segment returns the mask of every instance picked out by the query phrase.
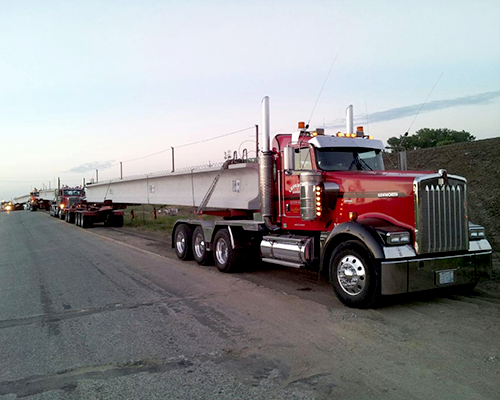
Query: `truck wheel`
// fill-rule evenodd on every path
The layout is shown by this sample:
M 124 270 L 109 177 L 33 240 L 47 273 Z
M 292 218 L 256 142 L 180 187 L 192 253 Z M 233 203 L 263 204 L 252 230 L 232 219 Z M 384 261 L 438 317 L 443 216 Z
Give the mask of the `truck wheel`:
M 216 234 L 214 240 L 214 259 L 216 267 L 222 272 L 226 273 L 233 272 L 239 267 L 240 267 L 243 261 L 243 249 L 234 249 L 232 248 L 230 235 L 227 229 L 221 229 Z
M 62 212 L 62 209 L 59 213 L 59 219 L 61 219 L 61 220 L 65 218 L 65 213 Z
M 341 302 L 350 307 L 361 308 L 367 308 L 374 305 L 380 296 L 380 275 L 375 262 L 371 254 L 361 242 L 352 240 L 342 243 L 332 255 L 330 262 L 330 279 L 335 293 Z
M 192 258 L 192 249 L 191 245 L 192 239 L 192 232 L 190 227 L 186 224 L 180 224 L 176 227 L 174 235 L 175 242 L 175 251 L 178 258 L 182 260 L 188 260 Z
M 75 214 L 76 213 L 72 212 L 67 213 L 69 214 L 68 221 L 70 223 L 74 223 L 75 221 Z
M 76 225 L 80 227 L 81 226 L 82 214 L 78 213 L 78 215 L 77 213 L 75 219 L 76 221 Z
M 196 262 L 201 265 L 207 265 L 211 263 L 212 259 L 211 253 L 207 249 L 203 230 L 201 226 L 197 226 L 193 232 L 192 243 L 193 255 Z

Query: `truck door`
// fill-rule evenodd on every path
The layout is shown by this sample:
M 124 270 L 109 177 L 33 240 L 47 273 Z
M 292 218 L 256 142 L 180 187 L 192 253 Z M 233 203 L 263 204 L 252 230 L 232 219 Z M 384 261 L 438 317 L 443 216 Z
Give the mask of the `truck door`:
M 309 147 L 297 147 L 294 152 L 295 169 L 291 175 L 284 175 L 283 182 L 282 212 L 283 214 L 283 228 L 290 229 L 302 227 L 306 227 L 306 221 L 301 220 L 300 205 L 300 175 L 301 171 L 308 171 L 312 170 L 312 162 L 310 148 Z

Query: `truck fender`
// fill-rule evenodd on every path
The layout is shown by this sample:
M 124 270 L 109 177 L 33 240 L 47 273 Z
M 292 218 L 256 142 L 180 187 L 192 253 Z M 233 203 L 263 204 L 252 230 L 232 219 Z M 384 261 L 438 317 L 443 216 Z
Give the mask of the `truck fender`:
M 341 243 L 347 240 L 358 240 L 362 242 L 373 255 L 375 259 L 381 259 L 385 258 L 384 254 L 383 245 L 376 231 L 372 227 L 355 222 L 350 221 L 336 226 L 329 234 L 323 245 L 320 261 L 320 271 L 323 270 L 325 262 L 328 262 L 330 256 L 336 247 Z

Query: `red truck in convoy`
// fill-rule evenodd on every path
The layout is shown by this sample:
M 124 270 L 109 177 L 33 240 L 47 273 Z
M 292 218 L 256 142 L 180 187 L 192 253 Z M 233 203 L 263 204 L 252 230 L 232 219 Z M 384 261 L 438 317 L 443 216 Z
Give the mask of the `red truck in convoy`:
M 366 135 L 361 127 L 354 133 L 352 123 L 352 108 L 348 108 L 347 130 L 329 137 L 322 129 L 310 130 L 302 122 L 295 133 L 275 135 L 271 145 L 269 123 L 269 100 L 266 96 L 263 101 L 263 127 L 258 165 L 259 177 L 260 209 L 228 209 L 207 210 L 203 213 L 224 216 L 222 220 L 191 219 L 178 221 L 173 228 L 172 245 L 181 260 L 193 258 L 201 265 L 213 261 L 221 272 L 235 271 L 244 260 L 255 259 L 286 266 L 315 268 L 327 275 L 337 296 L 344 304 L 354 307 L 370 307 L 382 296 L 459 285 L 470 289 L 491 273 L 492 249 L 485 236 L 484 228 L 469 221 L 467 210 L 467 182 L 465 178 L 449 174 L 444 169 L 437 172 L 405 171 L 385 171 L 382 155 L 383 143 Z M 239 188 L 240 182 L 233 181 L 233 193 Z
M 80 187 L 74 187 L 62 186 L 61 188 L 55 190 L 55 196 L 50 207 L 50 215 L 61 219 L 65 219 L 67 210 L 73 206 L 81 202 L 85 195 L 84 189 Z
M 37 189 L 35 188 L 34 190 L 30 192 L 28 204 L 27 206 L 30 211 L 36 211 L 39 207 L 39 193 Z

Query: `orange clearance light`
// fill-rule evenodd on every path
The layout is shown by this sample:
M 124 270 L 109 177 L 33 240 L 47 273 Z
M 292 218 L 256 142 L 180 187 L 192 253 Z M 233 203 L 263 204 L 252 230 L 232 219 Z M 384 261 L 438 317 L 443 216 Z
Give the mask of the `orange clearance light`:
M 357 132 L 363 132 L 363 126 L 358 126 L 357 128 Z
M 349 219 L 352 221 L 356 221 L 358 217 L 358 213 L 356 212 L 349 212 Z
M 371 140 L 372 140 L 375 138 L 372 136 L 367 137 Z
M 350 136 L 352 137 L 350 138 L 355 138 L 357 136 L 356 133 L 352 133 Z
M 316 131 L 314 131 L 311 133 L 312 137 L 316 137 L 318 134 L 318 132 Z
M 299 122 L 298 125 L 298 129 L 305 129 L 305 122 Z
M 317 211 L 319 212 L 316 212 L 316 214 L 318 217 L 321 216 L 321 212 Z
M 343 133 L 339 132 L 337 134 L 338 137 L 342 137 L 345 135 Z

